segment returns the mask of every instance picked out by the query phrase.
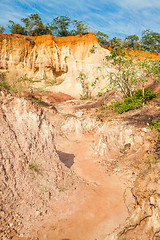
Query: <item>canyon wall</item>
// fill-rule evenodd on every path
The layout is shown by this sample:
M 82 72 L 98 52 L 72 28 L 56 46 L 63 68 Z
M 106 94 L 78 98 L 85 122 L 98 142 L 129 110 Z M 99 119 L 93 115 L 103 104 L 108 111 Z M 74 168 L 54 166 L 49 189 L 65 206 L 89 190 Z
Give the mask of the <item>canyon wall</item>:
M 86 74 L 88 82 L 94 82 L 96 78 L 98 79 L 97 90 L 93 87 L 91 90 L 95 92 L 99 91 L 104 85 L 106 72 L 103 67 L 105 56 L 109 54 L 109 50 L 104 49 L 99 46 L 97 39 L 94 33 L 89 33 L 84 35 L 64 37 L 56 37 L 49 35 L 31 37 L 14 34 L 0 34 L 0 71 L 17 71 L 17 75 L 25 77 L 32 78 L 36 80 L 40 80 L 40 82 L 34 84 L 35 87 L 46 88 L 51 91 L 56 92 L 60 91 L 71 95 L 75 97 L 82 95 L 82 87 L 80 81 L 76 79 L 80 73 Z M 47 86 L 46 82 L 50 82 Z
M 0 239 L 3 239 L 2 236 L 7 237 L 7 239 L 11 239 L 16 234 L 30 231 L 31 226 L 40 220 L 41 221 L 50 214 L 52 205 L 59 197 L 59 191 L 65 189 L 66 192 L 74 190 L 80 182 L 73 172 L 60 161 L 55 145 L 55 128 L 47 119 L 43 110 L 35 104 L 22 98 L 18 98 L 1 89 L 0 90 L 0 171 L 0 224 L 1 228 L 0 233 Z

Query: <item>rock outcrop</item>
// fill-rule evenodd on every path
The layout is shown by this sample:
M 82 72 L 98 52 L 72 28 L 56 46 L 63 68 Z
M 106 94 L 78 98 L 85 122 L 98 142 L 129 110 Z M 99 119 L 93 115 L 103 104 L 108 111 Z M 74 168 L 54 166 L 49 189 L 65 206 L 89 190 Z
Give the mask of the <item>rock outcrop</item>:
M 109 50 L 104 49 L 99 46 L 97 39 L 94 33 L 90 33 L 84 35 L 65 37 L 56 37 L 48 35 L 33 37 L 11 34 L 0 34 L 0 70 L 17 71 L 19 75 L 40 80 L 41 81 L 35 85 L 42 88 L 43 84 L 46 88 L 45 82 L 47 79 L 51 83 L 61 84 L 57 86 L 49 86 L 48 89 L 56 92 L 60 91 L 75 96 L 79 96 L 82 92 L 81 82 L 76 80 L 80 73 L 86 74 L 89 81 L 95 81 L 96 77 L 102 78 L 102 82 L 104 77 L 103 60 L 105 55 L 109 54 Z M 99 82 L 98 86 L 101 86 L 102 83 Z M 93 51 L 89 50 L 93 49 Z
M 130 240 L 128 239 L 142 240 L 144 239 L 149 240 L 151 239 L 156 240 L 160 238 L 160 198 L 159 175 L 160 167 L 159 163 L 149 164 L 141 164 L 141 169 L 137 177 L 133 188 L 132 189 L 132 194 L 135 200 L 135 205 L 133 209 L 130 213 L 130 217 L 126 220 L 125 225 L 123 225 L 107 237 L 106 236 L 105 240 L 124 240 L 122 239 Z

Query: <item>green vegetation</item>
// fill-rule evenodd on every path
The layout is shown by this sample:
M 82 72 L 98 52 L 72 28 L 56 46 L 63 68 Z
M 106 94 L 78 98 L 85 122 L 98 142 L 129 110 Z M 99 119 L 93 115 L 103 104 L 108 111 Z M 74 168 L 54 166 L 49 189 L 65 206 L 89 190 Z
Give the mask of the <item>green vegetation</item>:
M 124 47 L 128 49 L 135 49 L 133 50 L 138 49 L 140 48 L 140 45 L 138 41 L 139 41 L 139 37 L 136 35 L 131 35 L 127 37 L 124 39 Z
M 96 33 L 96 36 L 99 43 L 101 46 L 105 46 L 109 44 L 108 39 L 109 38 L 108 35 L 99 31 Z
M 2 25 L 0 25 L 0 33 L 4 33 L 5 29 L 6 28 Z
M 21 92 L 25 90 L 29 90 L 32 94 L 33 91 L 32 86 L 33 83 L 38 82 L 40 81 L 38 80 L 33 80 L 32 78 L 24 77 L 17 77 L 16 79 L 16 76 L 10 77 L 10 75 L 5 79 L 7 79 L 6 81 L 8 82 L 10 86 L 10 90 L 16 92 L 20 94 Z
M 146 103 L 152 99 L 157 97 L 157 94 L 150 90 L 146 88 L 145 88 L 144 92 L 144 96 L 142 90 L 143 89 L 138 89 L 138 90 L 133 92 L 132 95 L 133 96 L 129 96 L 123 99 L 123 101 L 113 101 L 109 107 L 109 108 L 113 110 L 114 109 L 120 113 L 126 112 L 130 110 L 135 109 L 141 106 L 145 103 Z
M 119 51 L 112 50 L 110 56 L 106 56 L 106 58 L 111 66 L 113 66 L 115 70 L 109 73 L 109 77 L 110 83 L 111 88 L 119 88 L 124 95 L 124 97 L 131 96 L 132 96 L 132 93 L 136 88 L 139 82 L 139 78 L 137 69 L 137 65 L 133 58 L 129 58 L 129 59 L 124 58 L 125 55 L 126 54 L 119 50 Z
M 39 175 L 40 171 L 41 173 L 40 168 L 38 164 L 34 162 L 30 162 L 28 165 L 29 170 L 33 172 L 31 173 L 35 172 L 33 173 L 38 173 Z
M 91 53 L 95 53 L 97 47 L 96 47 L 94 44 L 90 50 Z
M 107 69 L 107 76 L 109 80 L 109 86 L 106 86 L 103 90 L 98 92 L 98 96 L 104 97 L 104 102 L 103 107 L 104 105 L 106 109 L 106 92 L 111 89 L 115 89 L 120 90 L 123 94 L 123 101 L 114 102 L 110 105 L 110 109 L 116 109 L 120 113 L 126 112 L 126 111 L 137 108 L 154 98 L 158 95 L 145 87 L 149 77 L 153 79 L 153 81 L 159 81 L 160 77 L 160 60 L 154 60 L 148 59 L 142 60 L 137 58 L 130 55 L 126 55 L 124 51 L 120 49 L 112 49 L 109 56 L 106 56 L 107 63 L 107 67 L 110 67 L 110 70 Z M 91 92 L 92 88 L 95 88 L 97 83 L 101 77 L 104 77 L 103 74 L 95 79 L 96 80 L 90 83 L 88 80 L 88 78 L 85 74 L 81 73 L 77 79 L 81 82 L 82 89 L 83 91 L 80 99 L 86 99 L 91 98 Z M 96 46 L 95 48 L 94 44 L 90 51 L 91 53 L 95 53 Z M 143 89 L 136 90 L 140 84 Z
M 160 60 L 156 60 L 146 59 L 142 61 L 137 62 L 139 63 L 138 64 L 142 70 L 145 74 L 146 77 L 150 77 L 154 78 L 155 81 L 159 81 L 160 79 Z
M 131 35 L 127 37 L 123 40 L 121 38 L 117 38 L 115 37 L 111 39 L 109 39 L 109 46 L 114 49 L 122 48 L 133 49 L 133 50 L 136 49 L 151 52 L 155 52 L 159 53 L 160 51 L 160 34 L 152 31 L 153 30 L 148 29 L 144 31 L 143 30 L 141 39 L 136 35 Z
M 152 52 L 160 52 L 160 34 L 152 31 L 149 29 L 146 30 L 142 32 L 141 47 L 142 50 Z
M 14 21 L 10 20 L 9 19 L 9 23 L 8 28 L 9 28 L 11 33 L 14 34 L 28 35 L 27 34 L 27 33 L 24 27 L 19 24 L 16 24 Z
M 81 34 L 84 34 L 88 32 L 88 25 L 81 21 L 75 20 L 73 21 L 72 22 L 74 29 L 70 31 L 70 34 L 73 36 Z
M 10 86 L 7 82 L 6 79 L 6 75 L 4 73 L 0 73 L 0 87 L 1 87 L 7 90 L 10 90 L 11 87 Z
M 156 164 L 158 161 L 159 160 L 156 156 L 148 155 L 146 159 L 145 160 L 146 163 L 151 164 Z M 152 154 L 153 154 L 153 153 L 152 152 Z
M 45 84 L 49 86 L 55 85 L 59 85 L 65 80 L 63 79 L 64 78 L 58 77 L 54 79 L 49 79 L 45 80 Z
M 60 36 L 67 36 L 69 35 L 69 31 L 68 29 L 71 21 L 69 17 L 65 16 L 59 16 L 61 17 L 54 18 L 50 26 L 51 28 L 51 32 L 52 30 L 53 35 Z
M 32 96 L 31 99 L 34 103 L 40 104 L 43 103 L 42 98 L 43 97 L 37 98 L 36 98 Z
M 158 132 L 158 135 L 157 135 L 160 140 L 160 121 L 152 121 L 154 125 L 153 124 L 153 128 Z
M 148 79 L 150 76 L 154 81 L 158 81 L 160 78 L 160 60 L 148 60 L 150 59 L 142 60 L 138 59 L 131 56 L 126 57 L 124 52 L 120 49 L 116 50 L 112 50 L 110 55 L 106 57 L 107 61 L 111 68 L 111 70 L 113 66 L 114 71 L 110 71 L 108 74 L 110 83 L 110 87 L 113 89 L 119 89 L 123 94 L 124 98 L 131 97 L 133 96 L 133 94 L 137 88 L 138 85 L 142 84 L 142 93 L 145 100 L 144 92 L 145 86 Z
M 152 123 L 151 124 L 147 123 L 148 126 L 151 131 L 155 130 L 154 131 L 154 138 L 153 136 L 154 142 L 154 146 L 149 152 L 148 150 L 148 155 L 146 161 L 148 163 L 151 165 L 151 164 L 155 164 L 155 163 L 159 162 L 160 158 L 160 121 L 158 121 L 152 120 Z
M 42 21 L 41 17 L 37 14 L 30 14 L 27 18 L 23 18 L 21 19 L 22 25 L 18 24 L 11 20 L 9 20 L 9 24 L 8 26 L 10 30 L 11 33 L 15 34 L 19 34 L 29 36 L 37 36 L 49 34 L 62 37 L 63 36 L 74 36 L 79 34 L 83 34 L 88 32 L 88 26 L 84 22 L 76 20 L 71 20 L 69 17 L 65 16 L 59 16 L 53 19 L 51 23 L 44 24 Z
M 10 20 L 9 19 L 9 24 L 8 26 L 10 30 L 10 32 L 16 34 L 20 34 L 30 36 L 37 36 L 47 34 L 51 34 L 51 31 L 49 26 L 47 25 L 49 24 L 44 25 L 39 15 L 37 14 L 31 14 L 26 18 L 22 18 L 21 20 L 24 26 L 20 25 L 21 24 L 16 24 L 14 21 Z
M 152 120 L 153 125 L 151 127 L 149 123 L 146 124 L 150 127 L 151 130 L 155 129 L 158 133 L 157 136 L 159 140 L 160 138 L 160 121 L 156 121 Z
M 81 99 L 86 99 L 91 98 L 91 94 L 89 90 L 89 85 L 88 78 L 84 73 L 80 73 L 77 79 L 79 81 L 80 81 L 82 88 L 82 92 Z
M 22 18 L 21 21 L 23 22 L 25 31 L 26 31 L 26 34 L 24 35 L 35 36 L 43 35 L 47 34 L 51 34 L 51 31 L 48 25 L 49 24 L 43 24 L 43 23 L 40 16 L 37 14 L 31 14 L 26 18 Z
M 83 22 L 84 21 L 74 20 L 71 19 L 67 16 L 58 16 L 49 23 L 43 24 L 41 17 L 37 14 L 31 14 L 27 17 L 21 19 L 22 24 L 17 23 L 13 22 L 15 21 L 9 20 L 9 26 L 10 32 L 16 34 L 20 34 L 28 36 L 37 36 L 49 34 L 62 37 L 65 36 L 73 36 L 88 33 L 89 29 L 89 25 Z M 115 50 L 120 48 L 123 49 L 125 48 L 130 49 L 137 49 L 145 51 L 155 52 L 160 53 L 160 34 L 153 31 L 149 29 L 144 30 L 141 39 L 135 34 L 127 36 L 123 40 L 120 38 L 114 37 L 110 39 L 107 34 L 100 31 L 96 31 L 96 36 L 98 41 L 101 46 L 108 46 Z M 4 33 L 5 27 L 0 24 L 0 33 Z
M 109 45 L 111 48 L 116 50 L 119 49 L 123 48 L 124 45 L 122 44 L 124 44 L 122 40 L 119 38 L 115 37 L 111 39 L 109 39 Z
M 58 188 L 59 192 L 64 192 L 65 190 L 65 188 L 59 185 L 57 185 L 56 188 L 57 190 Z
M 5 89 L 15 93 L 18 94 L 19 97 L 21 97 L 22 91 L 26 91 L 30 93 L 30 98 L 33 102 L 38 103 L 42 103 L 42 102 L 41 98 L 37 99 L 34 96 L 34 89 L 32 84 L 36 82 L 39 82 L 39 80 L 34 80 L 30 78 L 24 77 L 18 77 L 15 72 L 12 72 L 7 74 L 3 73 L 0 73 L 0 87 L 4 88 Z M 40 89 L 36 90 L 40 92 Z

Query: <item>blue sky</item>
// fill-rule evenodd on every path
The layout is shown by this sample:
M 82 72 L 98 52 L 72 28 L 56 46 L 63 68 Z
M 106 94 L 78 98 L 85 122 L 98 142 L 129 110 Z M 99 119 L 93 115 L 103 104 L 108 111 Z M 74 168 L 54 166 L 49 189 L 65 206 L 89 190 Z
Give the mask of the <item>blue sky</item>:
M 59 16 L 66 15 L 72 19 L 81 20 L 86 23 L 90 26 L 90 31 L 95 32 L 99 30 L 109 35 L 110 38 L 115 37 L 119 37 L 123 38 L 129 35 L 136 34 L 140 37 L 142 31 L 147 29 L 151 29 L 156 32 L 160 33 L 160 0 L 0 0 L 0 25 L 7 26 L 9 20 L 13 20 L 16 23 L 21 23 L 20 19 L 26 17 L 30 14 L 37 13 L 41 16 L 43 23 L 51 22 L 53 18 Z

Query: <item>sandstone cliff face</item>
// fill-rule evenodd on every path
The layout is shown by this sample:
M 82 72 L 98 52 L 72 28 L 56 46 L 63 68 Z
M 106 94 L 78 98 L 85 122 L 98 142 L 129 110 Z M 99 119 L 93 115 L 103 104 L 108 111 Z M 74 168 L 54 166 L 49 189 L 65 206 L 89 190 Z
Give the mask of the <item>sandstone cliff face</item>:
M 0 227 L 0 237 L 5 236 L 11 239 L 16 233 L 23 233 L 24 229 L 26 234 L 28 230 L 35 222 L 43 219 L 49 213 L 50 205 L 54 203 L 56 197 L 58 196 L 59 188 L 68 189 L 72 189 L 74 184 L 77 180 L 73 173 L 67 168 L 63 164 L 60 160 L 56 151 L 54 137 L 55 133 L 54 126 L 47 120 L 43 110 L 31 102 L 23 99 L 19 99 L 3 91 L 0 91 Z
M 55 91 L 61 91 L 65 93 L 71 94 L 73 96 L 79 96 L 82 91 L 81 84 L 76 79 L 81 72 L 87 75 L 89 81 L 94 81 L 96 77 L 104 75 L 101 69 L 103 62 L 104 57 L 109 53 L 109 51 L 101 48 L 98 43 L 95 34 L 92 33 L 80 36 L 68 37 L 56 37 L 49 35 L 33 37 L 28 37 L 19 35 L 11 34 L 0 34 L 0 70 L 17 70 L 21 75 L 36 79 L 43 80 L 47 79 L 52 80 L 60 80 L 64 82 L 58 86 L 54 87 L 49 87 L 50 90 Z M 95 53 L 91 53 L 90 50 L 94 45 L 95 47 Z M 42 81 L 35 86 L 42 87 L 44 81 Z M 96 69 L 99 67 L 99 70 Z

